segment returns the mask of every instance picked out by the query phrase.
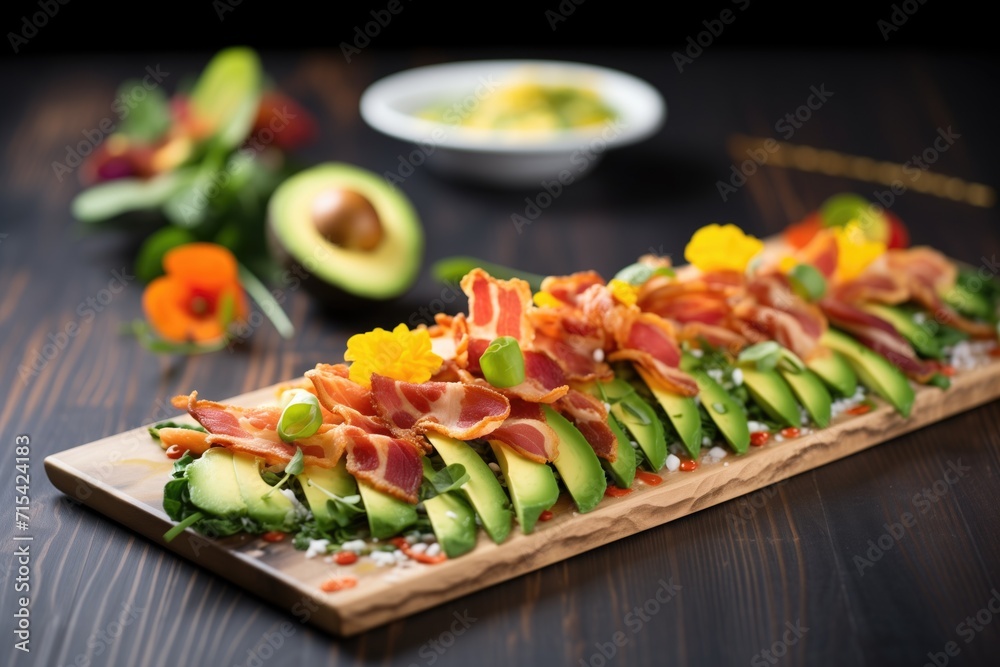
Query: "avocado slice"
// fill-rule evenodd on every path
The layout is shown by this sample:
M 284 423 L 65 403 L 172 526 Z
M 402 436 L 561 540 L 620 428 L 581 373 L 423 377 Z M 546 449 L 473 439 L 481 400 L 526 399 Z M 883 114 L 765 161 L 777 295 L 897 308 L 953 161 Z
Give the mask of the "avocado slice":
M 360 481 L 358 487 L 365 509 L 372 538 L 383 539 L 395 536 L 408 527 L 416 523 L 418 517 L 415 506 L 405 502 L 378 490 Z
M 817 375 L 826 385 L 842 396 L 851 397 L 857 392 L 857 376 L 849 363 L 840 353 L 828 348 L 823 348 L 818 350 L 806 363 L 807 368 Z
M 305 469 L 297 478 L 306 497 L 309 507 L 321 528 L 329 530 L 335 526 L 345 526 L 348 522 L 345 517 L 339 517 L 330 511 L 330 497 L 320 489 L 344 498 L 358 493 L 358 487 L 355 478 L 347 472 L 345 460 L 342 458 L 334 468 L 323 468 L 312 466 Z
M 795 399 L 789 386 L 775 370 L 760 370 L 756 368 L 741 366 L 744 382 L 752 398 L 772 419 L 787 426 L 796 427 L 800 425 L 800 413 Z
M 832 399 L 829 392 L 817 375 L 807 369 L 779 369 L 780 375 L 787 383 L 798 400 L 803 406 L 817 426 L 821 428 L 828 426 L 831 416 L 831 409 Z
M 920 355 L 940 360 L 943 356 L 943 351 L 935 338 L 926 330 L 914 321 L 911 315 L 904 310 L 896 307 L 873 303 L 862 306 L 863 310 L 889 323 L 902 336 L 909 342 Z
M 400 295 L 410 287 L 418 275 L 423 253 L 423 231 L 415 210 L 402 192 L 387 184 L 381 176 L 352 165 L 327 163 L 303 171 L 288 179 L 276 189 L 268 204 L 268 236 L 272 253 L 295 274 L 303 278 L 303 285 L 321 297 L 333 300 L 386 300 Z
M 609 381 L 599 382 L 594 383 L 591 387 L 591 394 L 602 400 L 610 403 L 614 403 L 619 401 L 626 397 L 635 393 L 635 389 L 626 381 L 620 378 L 615 378 Z
M 294 522 L 295 506 L 279 489 L 272 492 L 273 487 L 264 482 L 260 474 L 262 459 L 234 452 L 232 457 L 235 474 L 243 499 L 246 504 L 248 516 L 271 530 L 281 530 Z
M 437 433 L 428 433 L 427 436 L 437 452 L 447 465 L 462 464 L 471 478 L 461 487 L 479 517 L 488 535 L 497 543 L 503 542 L 510 533 L 513 518 L 507 496 L 493 473 L 477 452 L 464 442 Z
M 507 445 L 498 441 L 489 441 L 506 481 L 508 490 L 518 522 L 524 535 L 531 533 L 542 512 L 552 507 L 559 498 L 559 488 L 551 469 L 548 465 L 531 460 L 523 456 Z
M 692 458 L 697 458 L 700 454 L 702 443 L 702 432 L 701 419 L 697 405 L 693 398 L 673 393 L 660 388 L 653 378 L 639 367 L 635 367 L 657 401 L 661 406 L 677 432 L 686 449 Z M 663 457 L 664 463 L 666 458 L 666 450 L 664 442 Z M 643 448 L 652 463 L 653 459 L 648 451 Z M 641 446 L 643 441 L 637 438 Z
M 997 317 L 993 304 L 983 291 L 974 291 L 960 282 L 943 295 L 944 302 L 963 315 L 988 321 L 993 321 Z
M 594 509 L 603 497 L 607 486 L 607 481 L 601 464 L 593 449 L 575 426 L 548 405 L 542 404 L 546 422 L 554 429 L 559 439 L 558 454 L 553 463 L 580 512 L 584 513 Z
M 457 493 L 447 492 L 425 500 L 424 506 L 436 537 L 444 552 L 450 558 L 457 557 L 473 549 L 476 545 L 478 528 L 473 510 Z M 425 456 L 423 460 L 425 476 L 433 476 L 434 470 L 429 460 Z
M 915 396 L 915 393 L 906 376 L 885 358 L 849 336 L 837 330 L 829 329 L 822 336 L 821 343 L 844 355 L 863 384 L 890 403 L 900 413 L 905 417 L 909 416 Z
M 631 445 L 630 440 L 614 417 L 610 416 L 608 422 L 609 427 L 615 435 L 617 443 L 616 454 L 616 461 L 610 462 L 601 458 L 601 464 L 611 477 L 617 487 L 624 489 L 630 488 L 633 482 L 637 466 L 635 452 Z
M 653 408 L 636 394 L 632 394 L 612 405 L 611 413 L 628 431 L 636 441 L 643 452 L 650 468 L 655 472 L 661 469 L 665 463 L 667 455 L 667 448 L 664 427 Z M 698 420 L 698 433 L 700 446 L 700 420 Z M 697 418 L 697 407 L 694 406 L 695 415 Z M 694 405 L 691 399 L 690 404 Z
M 688 371 L 699 387 L 699 397 L 703 406 L 726 440 L 737 453 L 744 453 L 748 450 L 750 438 L 747 416 L 742 406 L 726 392 L 724 388 L 704 371 L 700 370 Z
M 189 492 L 192 503 L 201 509 L 216 516 L 227 517 L 246 516 L 248 508 L 241 492 L 233 462 L 233 454 L 222 446 L 206 450 L 200 458 L 191 463 L 186 470 L 189 486 Z

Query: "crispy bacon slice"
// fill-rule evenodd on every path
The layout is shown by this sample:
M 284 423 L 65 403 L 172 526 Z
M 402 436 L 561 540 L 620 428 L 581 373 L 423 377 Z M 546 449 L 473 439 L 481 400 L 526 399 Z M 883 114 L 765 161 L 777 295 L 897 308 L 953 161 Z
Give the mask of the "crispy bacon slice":
M 552 403 L 561 398 L 570 390 L 561 368 L 553 360 L 541 353 L 528 350 L 522 352 L 525 364 L 525 381 L 512 387 L 494 390 L 508 397 L 512 396 L 536 403 Z M 468 366 L 463 381 L 480 386 L 493 388 L 483 378 L 479 360 L 490 342 L 480 339 L 470 341 L 468 352 Z
M 624 317 L 614 333 L 619 348 L 608 357 L 612 360 L 628 360 L 639 364 L 651 374 L 667 389 L 686 396 L 695 396 L 699 389 L 693 378 L 677 368 L 680 361 L 680 350 L 677 345 L 673 328 L 667 321 L 654 314 L 631 311 Z
M 819 346 L 819 339 L 826 328 L 826 319 L 819 308 L 805 301 L 792 291 L 786 277 L 780 274 L 757 275 L 747 283 L 747 297 L 741 299 L 732 307 L 732 315 L 737 325 L 738 332 L 752 342 L 774 340 L 804 359 L 808 359 Z
M 465 275 L 460 284 L 462 289 L 469 298 L 469 311 L 468 324 L 469 334 L 472 339 L 484 339 L 491 341 L 498 337 L 509 336 L 516 338 L 523 349 L 530 349 L 533 338 L 534 330 L 527 314 L 531 306 L 531 292 L 529 284 L 521 279 L 498 280 L 481 269 L 477 268 Z
M 312 383 L 317 397 L 324 408 L 332 412 L 339 412 L 339 408 L 344 406 L 364 415 L 373 416 L 375 412 L 372 404 L 370 390 L 354 382 L 349 379 L 349 367 L 344 364 L 333 365 L 325 364 L 319 364 L 312 370 L 308 371 L 304 374 Z
M 380 491 L 412 504 L 418 503 L 418 492 L 423 474 L 421 451 L 409 441 L 382 435 L 373 435 L 353 426 L 341 426 L 338 430 L 338 436 L 343 442 L 347 452 L 346 466 L 349 473 Z
M 585 317 L 581 309 L 571 306 L 555 308 L 549 307 L 532 309 L 529 316 L 535 328 L 534 349 L 545 354 L 559 365 L 568 381 L 586 382 L 598 379 L 606 380 L 614 376 L 611 367 L 604 363 L 606 339 L 603 330 Z
M 833 276 L 837 266 L 839 257 L 839 251 L 834 233 L 830 230 L 824 229 L 816 233 L 808 243 L 794 254 L 795 259 L 801 263 L 810 264 L 824 275 L 828 279 Z
M 561 301 L 569 305 L 576 306 L 579 302 L 579 297 L 593 285 L 605 285 L 605 280 L 595 271 L 585 271 L 563 276 L 550 276 L 545 278 L 541 285 L 541 290 L 550 294 Z
M 173 399 L 174 406 L 188 411 L 210 434 L 206 439 L 210 445 L 218 445 L 264 459 L 268 465 L 286 465 L 296 453 L 296 445 L 302 449 L 305 464 L 328 468 L 335 466 L 343 453 L 343 444 L 337 437 L 338 425 L 324 423 L 315 435 L 296 441 L 295 446 L 283 442 L 277 434 L 277 425 L 282 410 L 276 406 L 267 406 L 255 408 L 246 408 L 197 399 L 197 392 L 193 392 L 188 396 L 178 396 Z
M 542 463 L 554 460 L 558 453 L 558 438 L 555 432 L 545 421 L 540 404 L 514 398 L 510 398 L 511 410 L 510 414 L 498 428 L 489 435 L 489 440 L 502 442 L 527 458 Z
M 510 414 L 510 404 L 506 397 L 491 389 L 476 385 L 443 382 L 407 383 L 373 373 L 372 378 L 372 398 L 377 414 L 392 430 L 398 437 L 407 433 L 433 431 L 461 440 L 468 440 L 484 437 L 496 429 Z
M 211 447 L 211 443 L 208 440 L 209 434 L 195 430 L 183 428 L 160 428 L 158 432 L 159 437 L 164 448 L 175 446 L 183 451 L 185 450 L 197 455 L 201 454 Z
M 602 402 L 594 397 L 576 390 L 571 390 L 567 395 L 555 404 L 556 409 L 575 425 L 593 449 L 597 456 L 613 463 L 617 456 L 617 439 L 608 425 L 608 414 Z

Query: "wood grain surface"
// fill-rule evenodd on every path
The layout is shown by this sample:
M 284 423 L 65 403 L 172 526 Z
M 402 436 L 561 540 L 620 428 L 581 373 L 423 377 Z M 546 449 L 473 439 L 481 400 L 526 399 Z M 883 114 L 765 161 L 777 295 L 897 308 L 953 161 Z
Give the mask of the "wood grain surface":
M 349 334 L 372 326 L 421 321 L 433 308 L 457 308 L 454 290 L 434 284 L 426 272 L 409 296 L 396 303 L 363 311 L 337 311 L 296 292 L 286 294 L 286 307 L 300 333 L 290 342 L 262 326 L 245 345 L 207 357 L 153 357 L 117 332 L 140 312 L 141 285 L 134 281 L 108 301 L 103 293 L 116 271 L 128 273 L 138 236 L 128 229 L 96 236 L 77 227 L 67 209 L 79 186 L 73 178 L 57 179 L 51 166 L 112 111 L 116 83 L 157 64 L 177 78 L 200 67 L 208 54 L 153 56 L 4 61 L 0 75 L 13 95 L 0 109 L 3 146 L 0 235 L 0 371 L 6 391 L 0 406 L 0 429 L 10 461 L 0 497 L 8 512 L 0 611 L 12 615 L 17 604 L 13 511 L 15 435 L 31 437 L 31 537 L 31 654 L 16 651 L 8 629 L 0 660 L 4 665 L 510 665 L 796 664 L 921 665 L 955 641 L 955 665 L 990 665 L 1000 652 L 1000 621 L 968 626 L 1000 586 L 999 405 L 994 402 L 807 473 L 346 640 L 299 623 L 308 613 L 270 605 L 60 494 L 42 475 L 43 457 L 160 419 L 170 396 L 196 388 L 207 398 L 240 394 L 298 374 L 341 351 Z M 348 66 L 337 51 L 264 56 L 270 74 L 318 115 L 322 131 L 302 161 L 347 160 L 384 173 L 412 148 L 369 131 L 357 117 L 357 100 L 365 85 L 400 68 L 444 60 L 517 55 L 583 60 L 630 71 L 663 90 L 671 113 L 665 129 L 647 143 L 607 155 L 592 176 L 570 187 L 520 235 L 509 220 L 536 192 L 502 192 L 453 184 L 419 168 L 402 186 L 422 216 L 428 237 L 426 261 L 461 252 L 547 274 L 594 268 L 607 275 L 650 248 L 678 254 L 693 230 L 706 222 L 733 220 L 759 236 L 775 233 L 837 191 L 852 190 L 871 197 L 885 186 L 764 165 L 724 202 L 715 184 L 732 174 L 726 140 L 734 134 L 764 136 L 902 163 L 932 147 L 939 128 L 951 128 L 962 137 L 935 159 L 933 171 L 993 185 L 999 184 L 992 60 L 883 54 L 729 53 L 710 49 L 680 75 L 667 52 L 427 52 L 391 55 L 368 51 Z M 907 188 L 891 205 L 921 242 L 994 272 L 1000 237 L 997 210 L 972 207 Z M 822 84 L 835 94 L 789 137 L 774 126 Z M 907 513 L 916 519 L 897 537 L 884 537 Z M 950 465 L 970 468 L 954 485 L 944 480 Z M 666 603 L 661 580 L 682 587 Z M 58 335 L 72 322 L 79 330 L 66 341 Z

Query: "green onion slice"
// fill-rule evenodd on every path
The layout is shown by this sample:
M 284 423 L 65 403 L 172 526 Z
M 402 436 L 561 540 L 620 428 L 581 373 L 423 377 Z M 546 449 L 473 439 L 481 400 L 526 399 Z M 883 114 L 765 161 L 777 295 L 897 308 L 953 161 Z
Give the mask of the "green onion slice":
M 827 282 L 822 273 L 813 266 L 808 264 L 798 264 L 788 273 L 788 278 L 793 290 L 800 296 L 809 301 L 817 301 L 825 295 L 827 288 Z
M 279 435 L 284 442 L 292 442 L 298 439 L 309 437 L 317 432 L 323 422 L 322 412 L 316 396 L 302 389 L 285 391 L 282 397 L 283 410 L 279 421 L 278 430 Z
M 525 377 L 524 359 L 517 339 L 507 336 L 496 339 L 490 344 L 480 359 L 480 366 L 486 380 L 495 387 L 502 388 L 512 387 L 524 381 Z

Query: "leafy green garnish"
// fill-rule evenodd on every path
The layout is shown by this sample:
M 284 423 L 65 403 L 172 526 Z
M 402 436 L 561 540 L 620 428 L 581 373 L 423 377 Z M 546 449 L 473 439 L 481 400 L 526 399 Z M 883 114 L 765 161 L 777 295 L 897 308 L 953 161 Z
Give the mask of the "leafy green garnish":
M 444 283 L 457 284 L 467 273 L 476 268 L 482 268 L 495 278 L 502 279 L 518 278 L 526 281 L 533 292 L 538 291 L 545 276 L 522 271 L 482 260 L 477 258 L 465 256 L 457 256 L 441 259 L 432 266 L 432 273 L 437 280 Z
M 654 276 L 661 276 L 676 277 L 675 271 L 669 267 L 662 267 L 654 268 L 640 262 L 638 262 L 627 266 L 620 270 L 613 278 L 623 281 L 635 286 L 641 286 Z
M 304 456 L 301 448 L 297 447 L 296 452 L 286 466 L 284 474 L 277 484 L 273 486 L 262 498 L 266 499 L 272 495 L 277 490 L 281 488 L 295 475 L 301 474 L 304 469 Z

